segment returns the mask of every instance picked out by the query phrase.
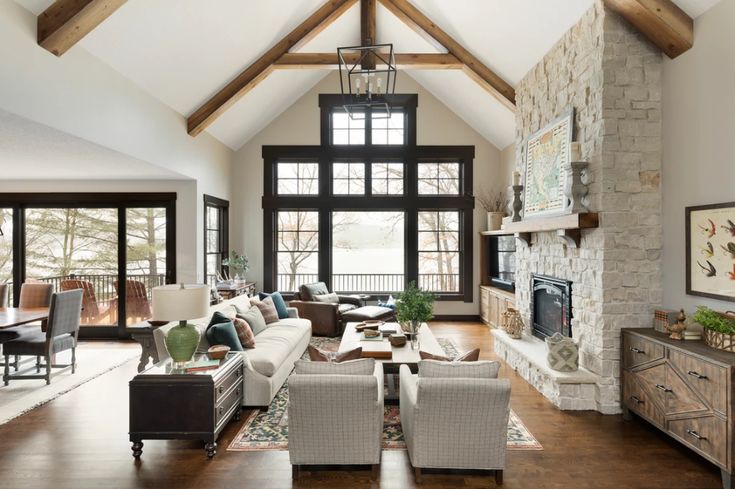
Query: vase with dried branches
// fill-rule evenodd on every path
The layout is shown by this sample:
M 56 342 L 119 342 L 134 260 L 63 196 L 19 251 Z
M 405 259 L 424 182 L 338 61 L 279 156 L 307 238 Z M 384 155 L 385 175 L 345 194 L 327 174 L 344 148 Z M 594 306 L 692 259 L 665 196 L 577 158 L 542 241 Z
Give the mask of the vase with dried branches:
M 503 190 L 493 189 L 484 189 L 480 191 L 476 197 L 477 200 L 487 213 L 488 226 L 488 230 L 497 230 L 501 229 L 502 219 L 505 215 L 504 211 L 506 204 L 505 194 Z

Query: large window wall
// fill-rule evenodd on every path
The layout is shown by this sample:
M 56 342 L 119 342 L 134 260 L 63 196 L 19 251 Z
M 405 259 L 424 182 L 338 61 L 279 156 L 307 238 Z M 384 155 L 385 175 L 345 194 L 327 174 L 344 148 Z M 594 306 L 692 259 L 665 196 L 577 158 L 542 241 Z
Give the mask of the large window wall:
M 11 283 L 12 303 L 17 304 L 21 284 L 30 281 L 51 283 L 55 292 L 83 288 L 82 335 L 96 337 L 126 337 L 125 327 L 151 318 L 151 291 L 153 287 L 175 281 L 175 194 L 5 194 L 0 203 L 0 282 Z
M 410 281 L 415 281 L 424 289 L 434 292 L 439 299 L 472 301 L 472 219 L 474 200 L 471 194 L 474 146 L 417 146 L 415 122 L 417 95 L 395 95 L 390 119 L 366 109 L 363 119 L 356 122 L 343 113 L 341 96 L 320 95 L 322 146 L 264 146 L 264 287 L 287 293 L 296 292 L 301 284 L 323 280 L 335 292 L 383 295 L 402 291 Z

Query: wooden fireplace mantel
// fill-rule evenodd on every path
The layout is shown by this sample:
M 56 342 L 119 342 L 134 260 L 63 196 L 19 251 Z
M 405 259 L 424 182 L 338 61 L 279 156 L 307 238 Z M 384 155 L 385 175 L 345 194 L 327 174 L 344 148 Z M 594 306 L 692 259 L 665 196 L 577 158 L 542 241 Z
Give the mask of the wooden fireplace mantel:
M 484 236 L 499 236 L 512 235 L 525 242 L 527 246 L 531 246 L 531 233 L 555 231 L 558 237 L 564 241 L 567 246 L 578 248 L 580 242 L 582 229 L 598 228 L 599 224 L 598 213 L 587 212 L 585 213 L 576 213 L 556 216 L 533 218 L 504 224 L 502 230 L 486 231 L 480 233 Z

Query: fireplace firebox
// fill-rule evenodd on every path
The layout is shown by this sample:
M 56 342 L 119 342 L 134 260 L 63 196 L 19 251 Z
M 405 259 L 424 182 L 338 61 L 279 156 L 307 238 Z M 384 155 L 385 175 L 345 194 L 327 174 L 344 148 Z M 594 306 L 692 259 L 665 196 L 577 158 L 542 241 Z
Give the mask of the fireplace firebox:
M 558 332 L 566 337 L 572 337 L 571 321 L 572 317 L 572 282 L 566 280 L 540 275 L 532 274 L 531 312 L 532 330 L 533 335 L 543 339 Z

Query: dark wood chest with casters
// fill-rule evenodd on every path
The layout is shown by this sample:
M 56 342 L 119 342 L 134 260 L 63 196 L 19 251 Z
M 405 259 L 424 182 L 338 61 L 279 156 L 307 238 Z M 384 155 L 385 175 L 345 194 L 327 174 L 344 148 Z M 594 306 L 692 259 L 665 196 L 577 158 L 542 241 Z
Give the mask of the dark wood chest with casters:
M 672 340 L 665 334 L 649 329 L 623 329 L 622 334 L 622 404 L 625 418 L 630 419 L 632 412 L 651 423 L 720 468 L 724 489 L 735 489 L 731 476 L 735 470 L 735 444 L 733 398 L 733 371 L 735 367 L 735 354 L 710 348 L 700 341 L 684 341 Z
M 138 374 L 129 384 L 130 402 L 130 415 L 129 434 L 134 457 L 138 459 L 142 455 L 143 439 L 184 439 L 203 440 L 208 458 L 216 455 L 216 439 L 231 418 L 240 419 L 243 390 L 243 357 L 238 353 L 229 353 L 216 369 L 188 373 L 174 368 L 170 359 L 161 362 Z

